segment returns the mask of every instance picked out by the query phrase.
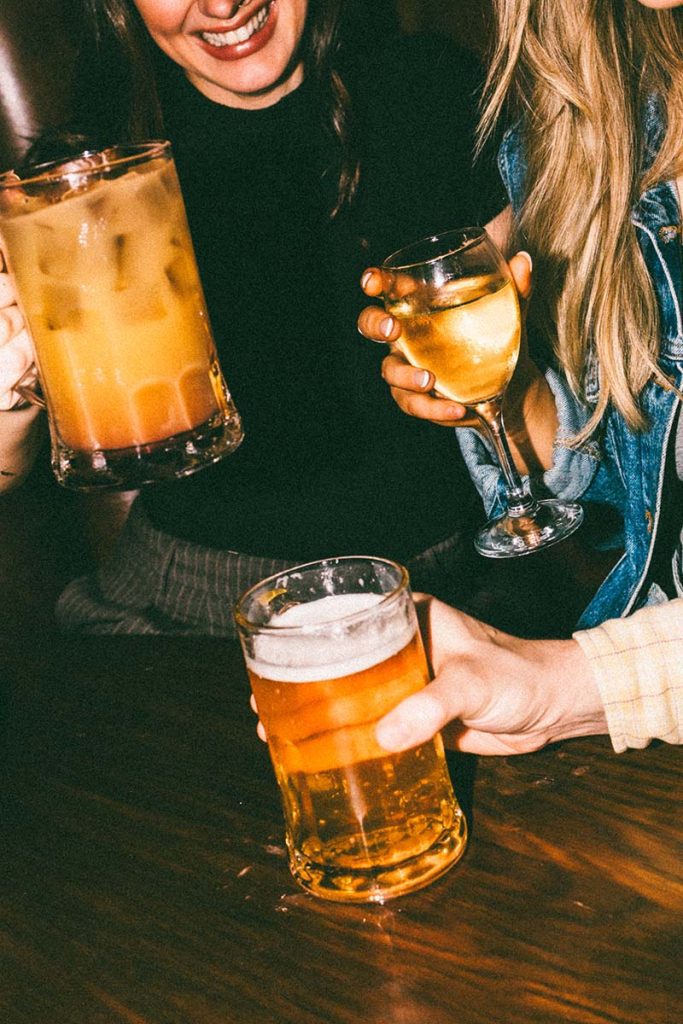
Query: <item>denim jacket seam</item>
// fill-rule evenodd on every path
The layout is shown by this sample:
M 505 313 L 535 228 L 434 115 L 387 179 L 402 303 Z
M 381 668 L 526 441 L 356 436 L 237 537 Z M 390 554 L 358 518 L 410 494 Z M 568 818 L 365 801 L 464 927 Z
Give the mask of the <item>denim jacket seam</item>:
M 653 230 L 641 221 L 634 217 L 631 222 L 649 237 L 666 280 L 673 299 L 673 304 L 675 309 L 677 325 L 677 336 L 675 340 L 679 341 L 683 340 L 683 314 L 681 310 L 680 301 L 675 289 L 670 270 L 662 253 Z
M 588 456 L 598 462 L 602 461 L 602 456 L 600 446 L 598 442 L 589 440 L 577 445 L 572 435 L 558 435 L 553 442 L 553 448 L 567 450 Z

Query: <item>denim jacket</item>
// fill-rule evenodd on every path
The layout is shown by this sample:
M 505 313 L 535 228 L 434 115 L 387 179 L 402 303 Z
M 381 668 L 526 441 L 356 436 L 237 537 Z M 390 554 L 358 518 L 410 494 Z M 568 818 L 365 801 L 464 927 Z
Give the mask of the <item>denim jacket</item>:
M 625 550 L 581 616 L 578 627 L 585 628 L 620 617 L 653 600 L 645 584 L 660 521 L 665 460 L 671 449 L 670 441 L 679 401 L 675 393 L 650 380 L 642 394 L 642 406 L 648 425 L 643 432 L 633 433 L 618 412 L 612 408 L 606 415 L 600 439 L 574 451 L 564 443 L 587 421 L 598 387 L 597 367 L 587 372 L 585 405 L 574 396 L 563 376 L 551 370 L 545 374 L 556 400 L 560 425 L 552 467 L 532 486 L 536 494 L 543 490 L 562 498 L 580 498 L 585 507 L 594 502 L 611 506 L 618 512 L 623 524 L 619 543 Z M 683 386 L 683 259 L 681 215 L 675 182 L 662 182 L 642 195 L 631 212 L 639 243 L 657 295 L 661 321 L 661 344 L 659 362 L 664 374 L 681 390 Z M 480 435 L 468 429 L 456 431 L 471 473 L 490 514 L 501 512 L 502 480 Z M 512 129 L 505 135 L 499 156 L 499 164 L 514 210 L 519 211 L 523 198 L 525 163 L 519 129 Z M 645 121 L 650 159 L 661 137 L 663 122 L 656 101 L 648 105 Z

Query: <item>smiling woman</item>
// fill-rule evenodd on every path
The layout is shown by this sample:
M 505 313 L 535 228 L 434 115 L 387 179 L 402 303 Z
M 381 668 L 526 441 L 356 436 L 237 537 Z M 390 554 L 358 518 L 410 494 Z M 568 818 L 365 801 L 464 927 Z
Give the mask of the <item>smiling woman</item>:
M 174 61 L 184 68 L 189 79 L 201 93 L 216 102 L 235 107 L 254 108 L 269 106 L 297 87 L 303 79 L 303 59 L 300 48 L 308 9 L 308 0 L 244 0 L 240 3 L 211 0 L 192 2 L 185 0 L 135 0 L 135 4 L 153 40 Z

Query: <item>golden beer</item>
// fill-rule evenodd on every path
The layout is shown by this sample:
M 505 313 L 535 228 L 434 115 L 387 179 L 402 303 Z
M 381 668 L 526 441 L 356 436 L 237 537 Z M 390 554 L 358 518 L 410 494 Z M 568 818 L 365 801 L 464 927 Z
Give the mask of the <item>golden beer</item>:
M 467 827 L 451 786 L 440 737 L 398 755 L 388 755 L 375 741 L 376 722 L 401 700 L 427 685 L 429 672 L 408 590 L 392 603 L 381 594 L 353 593 L 327 596 L 291 607 L 271 619 L 267 635 L 259 635 L 245 652 L 250 681 L 267 734 L 270 753 L 283 800 L 290 865 L 294 877 L 309 891 L 330 899 L 349 901 L 380 901 L 419 888 L 443 874 L 464 852 Z M 353 625 L 346 633 L 344 623 Z
M 34 341 L 39 372 L 61 461 L 85 466 L 85 482 L 97 483 L 97 472 L 103 461 L 125 473 L 126 464 L 138 471 L 139 482 L 155 478 L 153 457 L 145 468 L 145 458 L 159 448 L 162 479 L 166 465 L 181 475 L 232 450 L 241 439 L 239 420 L 221 374 L 196 265 L 179 184 L 168 144 L 153 143 L 79 158 L 53 172 L 24 181 L 0 182 L 0 228 L 24 313 Z
M 517 293 L 513 282 L 497 276 L 479 276 L 450 282 L 439 288 L 429 309 L 424 310 L 408 295 L 396 301 L 387 301 L 387 309 L 401 322 L 402 334 L 397 345 L 412 364 L 430 370 L 436 378 L 436 390 L 443 396 L 464 404 L 472 405 L 489 400 L 503 393 L 514 371 L 519 351 L 521 323 Z

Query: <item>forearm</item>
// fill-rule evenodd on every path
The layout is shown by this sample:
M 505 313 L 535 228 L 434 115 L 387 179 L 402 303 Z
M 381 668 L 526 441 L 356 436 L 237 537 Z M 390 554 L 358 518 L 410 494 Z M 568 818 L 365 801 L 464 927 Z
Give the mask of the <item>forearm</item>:
M 546 379 L 529 359 L 519 368 L 508 390 L 504 406 L 504 417 L 510 449 L 518 469 L 523 474 L 537 475 L 549 469 L 553 463 L 554 446 L 559 430 L 559 421 L 555 399 Z
M 26 478 L 32 467 L 43 436 L 43 427 L 40 409 L 34 406 L 8 411 L 0 411 L 0 493 L 7 492 L 15 488 Z

